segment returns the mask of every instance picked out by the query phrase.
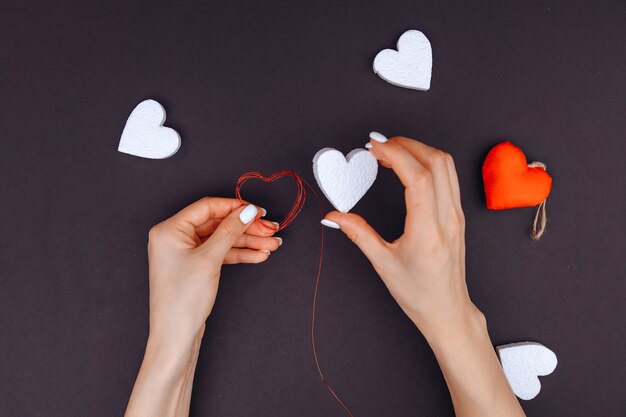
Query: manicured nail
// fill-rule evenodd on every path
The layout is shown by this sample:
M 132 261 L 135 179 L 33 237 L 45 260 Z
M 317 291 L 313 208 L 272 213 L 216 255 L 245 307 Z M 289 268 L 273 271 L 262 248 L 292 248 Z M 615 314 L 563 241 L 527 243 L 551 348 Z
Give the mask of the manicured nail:
M 258 212 L 258 211 L 257 207 L 252 204 L 249 204 L 240 212 L 239 217 L 240 219 L 243 224 L 247 224 L 255 218 Z
M 271 251 L 266 249 L 263 249 L 258 251 L 263 252 L 264 252 L 268 254 L 268 255 L 271 254 Z
M 370 132 L 369 136 L 370 138 L 371 139 L 381 143 L 388 141 L 387 137 L 386 137 L 380 133 L 376 132 Z
M 369 142 L 365 144 L 365 148 L 368 149 L 370 149 L 374 146 Z
M 274 221 L 270 222 L 274 225 L 277 230 L 280 226 L 281 225 L 277 222 L 272 222 Z
M 265 217 L 267 213 L 267 210 L 261 207 L 260 209 L 261 211 L 261 217 Z
M 283 239 L 280 237 L 275 237 L 278 241 L 280 247 L 283 243 Z
M 339 224 L 336 223 L 327 219 L 322 219 L 321 222 L 321 224 L 330 228 L 336 229 L 340 229 L 340 228 Z

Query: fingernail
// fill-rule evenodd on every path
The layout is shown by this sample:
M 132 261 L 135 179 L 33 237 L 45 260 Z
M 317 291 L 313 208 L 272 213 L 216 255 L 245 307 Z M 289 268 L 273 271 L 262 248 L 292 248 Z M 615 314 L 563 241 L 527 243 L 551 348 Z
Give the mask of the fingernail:
M 266 249 L 263 249 L 258 251 L 263 252 L 268 254 L 268 257 L 271 253 L 271 251 Z
M 261 207 L 260 209 L 261 211 L 261 217 L 265 217 L 267 213 L 267 210 Z
M 330 228 L 336 229 L 340 229 L 340 228 L 339 224 L 336 223 L 327 219 L 322 219 L 321 222 L 321 224 Z
M 370 149 L 374 146 L 369 142 L 365 144 L 365 148 Z
M 380 133 L 376 132 L 370 132 L 369 136 L 370 138 L 371 139 L 381 143 L 388 141 L 387 137 L 386 137 Z
M 281 225 L 277 222 L 272 222 L 274 221 L 270 222 L 274 225 L 277 230 L 280 226 Z
M 280 247 L 283 243 L 283 239 L 280 237 L 275 237 L 278 241 Z
M 258 211 L 257 207 L 252 204 L 249 204 L 240 212 L 239 217 L 240 219 L 243 224 L 247 224 L 255 218 L 258 212 Z

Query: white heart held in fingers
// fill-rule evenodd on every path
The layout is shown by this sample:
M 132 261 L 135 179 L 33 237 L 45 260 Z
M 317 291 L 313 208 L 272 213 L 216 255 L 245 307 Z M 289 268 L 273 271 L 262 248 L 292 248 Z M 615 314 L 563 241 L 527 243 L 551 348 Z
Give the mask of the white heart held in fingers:
M 346 157 L 338 150 L 331 148 L 325 148 L 317 152 L 313 160 L 313 169 L 316 180 L 321 190 L 334 207 L 341 212 L 348 212 L 365 195 L 376 179 L 378 168 L 378 162 L 372 154 L 364 149 L 356 149 L 350 152 Z

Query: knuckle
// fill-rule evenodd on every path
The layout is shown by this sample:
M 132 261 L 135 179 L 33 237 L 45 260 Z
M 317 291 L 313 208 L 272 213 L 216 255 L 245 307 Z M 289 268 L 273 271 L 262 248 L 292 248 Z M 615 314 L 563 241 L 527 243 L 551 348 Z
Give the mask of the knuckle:
M 359 231 L 366 227 L 367 227 L 367 222 L 363 218 L 359 217 L 352 218 L 352 227 L 348 230 L 347 235 L 352 242 L 358 246 L 362 243 L 362 235 Z
M 165 225 L 162 223 L 160 223 L 156 225 L 152 227 L 151 227 L 148 233 L 148 238 L 149 242 L 155 242 L 161 240 L 164 234 Z
M 390 139 L 386 142 L 386 149 L 392 157 L 397 157 L 402 154 L 403 150 L 402 146 L 399 143 L 399 138 L 395 137 Z
M 269 254 L 267 252 L 260 250 L 259 250 L 255 253 L 250 255 L 246 260 L 249 263 L 260 263 L 264 261 L 268 258 Z
M 439 150 L 434 150 L 430 158 L 433 168 L 440 168 L 445 167 L 447 158 L 445 153 L 444 152 Z
M 250 242 L 250 244 L 245 246 L 250 247 L 256 248 L 259 250 L 274 250 L 277 244 L 278 243 L 276 239 L 269 238 L 265 237 L 259 237 L 261 238 L 254 239 L 254 242 Z
M 213 218 L 214 216 L 212 200 L 214 200 L 214 197 L 204 196 L 206 197 L 201 198 L 200 203 L 201 204 L 205 207 L 208 212 L 208 216 L 209 218 Z
M 425 170 L 416 171 L 412 176 L 410 180 L 413 185 L 418 188 L 427 188 L 431 186 L 432 182 L 432 174 Z
M 347 236 L 352 242 L 358 246 L 361 242 L 361 240 L 359 234 L 356 230 L 350 230 L 347 234 Z

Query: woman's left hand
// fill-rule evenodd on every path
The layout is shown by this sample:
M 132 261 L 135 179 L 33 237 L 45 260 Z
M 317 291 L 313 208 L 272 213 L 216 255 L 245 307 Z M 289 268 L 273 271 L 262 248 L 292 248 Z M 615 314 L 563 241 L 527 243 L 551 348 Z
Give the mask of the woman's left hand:
M 150 276 L 150 337 L 164 337 L 170 340 L 197 335 L 202 328 L 212 309 L 217 293 L 222 264 L 259 263 L 268 259 L 270 253 L 280 246 L 282 239 L 273 236 L 278 227 L 276 223 L 260 219 L 266 211 L 251 204 L 245 205 L 237 199 L 206 197 L 190 205 L 172 217 L 153 227 L 149 233 L 148 252 Z
M 278 227 L 277 223 L 259 219 L 266 213 L 263 209 L 234 199 L 206 197 L 194 203 L 150 230 L 148 248 L 150 283 L 150 333 L 144 357 L 126 412 L 125 417 L 153 416 L 157 417 L 188 416 L 189 412 L 193 378 L 206 321 L 213 307 L 217 293 L 222 264 L 249 263 L 259 263 L 268 259 L 270 252 L 278 248 L 283 240 L 273 236 Z

